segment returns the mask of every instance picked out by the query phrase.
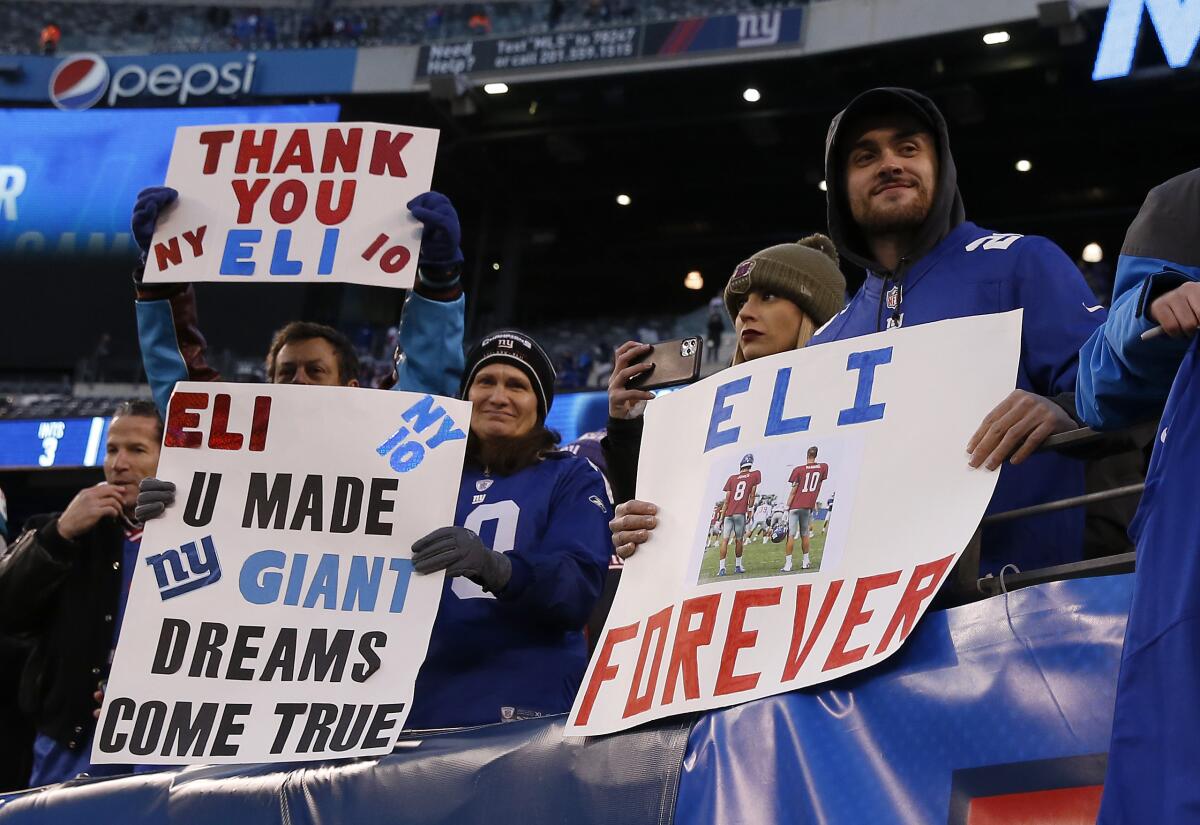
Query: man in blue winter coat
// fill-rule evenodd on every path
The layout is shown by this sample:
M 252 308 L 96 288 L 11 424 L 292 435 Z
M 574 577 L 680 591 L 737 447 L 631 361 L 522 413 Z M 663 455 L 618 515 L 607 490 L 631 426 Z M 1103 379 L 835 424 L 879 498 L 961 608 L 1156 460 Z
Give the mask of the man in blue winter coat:
M 860 95 L 832 121 L 825 148 L 829 231 L 842 258 L 867 270 L 867 280 L 845 309 L 816 334 L 810 345 L 945 319 L 1025 309 L 1017 389 L 988 414 L 967 446 L 969 465 L 1002 472 L 988 512 L 1004 511 L 1083 493 L 1083 463 L 1053 454 L 1031 455 L 1048 436 L 1080 426 L 1071 415 L 1079 347 L 1106 317 L 1070 259 L 1048 239 L 989 231 L 966 221 L 945 121 L 933 102 L 912 90 L 878 87 Z M 1008 522 L 984 530 L 981 572 L 996 572 L 1008 562 L 1029 569 L 1082 559 L 1083 511 L 1071 510 Z
M 1161 822 L 1188 823 L 1200 822 L 1200 786 L 1195 781 L 1195 766 L 1200 760 L 1200 708 L 1195 699 L 1200 690 L 1200 567 L 1195 549 L 1200 541 L 1200 520 L 1196 515 L 1196 468 L 1200 455 L 1200 356 L 1195 338 L 1200 319 L 1200 168 L 1153 188 L 1127 233 L 1117 265 L 1112 307 L 1107 321 L 1081 349 L 1077 399 L 1079 415 L 1091 426 L 1106 430 L 1161 417 L 1141 503 L 1129 531 L 1137 544 L 1137 572 L 1123 649 L 1099 823 Z M 1161 332 L 1143 340 L 1142 336 L 1161 325 Z

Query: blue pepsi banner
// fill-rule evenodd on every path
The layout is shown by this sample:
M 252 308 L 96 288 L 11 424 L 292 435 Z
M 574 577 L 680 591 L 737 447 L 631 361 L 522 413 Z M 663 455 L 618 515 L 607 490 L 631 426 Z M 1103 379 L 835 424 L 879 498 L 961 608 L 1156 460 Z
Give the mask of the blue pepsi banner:
M 0 216 L 0 253 L 36 255 L 47 253 L 80 254 L 131 254 L 134 248 L 129 229 L 130 211 L 140 188 L 163 183 L 176 131 L 179 126 L 276 122 L 336 122 L 340 106 L 333 104 L 258 107 L 116 110 L 65 112 L 41 109 L 0 110 Z
M 106 417 L 86 418 L 0 420 L 0 468 L 37 468 L 97 466 L 103 463 L 105 440 L 110 419 Z
M 59 57 L 14 57 L 15 71 L 0 79 L 0 100 L 48 103 L 65 110 L 134 105 L 157 106 L 234 103 L 256 97 L 351 93 L 353 88 L 357 49 L 280 50 L 267 52 L 231 52 L 105 56 L 93 53 L 82 53 Z
M 651 24 L 552 32 L 540 34 L 433 44 L 421 47 L 416 77 L 478 72 L 519 71 L 584 64 L 600 64 L 642 59 L 657 59 L 687 54 L 784 46 L 800 42 L 804 8 L 748 12 Z

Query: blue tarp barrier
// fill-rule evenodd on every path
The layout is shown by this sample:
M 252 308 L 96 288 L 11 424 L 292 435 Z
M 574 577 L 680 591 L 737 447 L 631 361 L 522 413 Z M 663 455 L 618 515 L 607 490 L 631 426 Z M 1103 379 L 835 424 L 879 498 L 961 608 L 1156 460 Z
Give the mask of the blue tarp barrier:
M 312 825 L 347 822 L 547 825 L 551 823 L 738 823 L 943 823 L 954 825 L 1014 821 L 1015 812 L 1036 810 L 1038 817 L 1020 822 L 1082 822 L 1095 815 L 1111 724 L 1118 664 L 1132 588 L 1132 575 L 1050 583 L 948 611 L 927 613 L 903 650 L 878 666 L 823 688 L 795 692 L 704 715 L 670 720 L 608 737 L 562 739 L 563 716 L 412 738 L 389 757 L 322 764 L 208 767 L 103 780 L 84 780 L 0 798 L 0 823 L 229 825 L 242 822 Z
M 961 823 L 995 821 L 979 814 L 986 806 L 1019 805 L 1024 797 L 1044 811 L 1052 803 L 1095 805 L 1103 778 L 1121 649 L 1132 589 L 1132 575 L 1058 582 L 1025 589 L 948 611 L 927 613 L 903 650 L 880 665 L 824 688 L 798 691 L 707 714 L 693 728 L 680 785 L 676 822 L 682 825 L 701 823 Z M 1040 792 L 1090 787 L 1090 792 L 1032 795 Z M 1083 822 L 1085 818 L 1035 820 Z

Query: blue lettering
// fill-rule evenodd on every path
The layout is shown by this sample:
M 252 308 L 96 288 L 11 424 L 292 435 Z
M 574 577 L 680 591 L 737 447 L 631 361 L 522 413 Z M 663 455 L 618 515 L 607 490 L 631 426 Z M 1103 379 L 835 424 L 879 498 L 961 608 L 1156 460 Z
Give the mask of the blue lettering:
M 725 430 L 720 430 L 719 425 L 732 417 L 733 407 L 725 404 L 726 399 L 731 396 L 747 392 L 750 386 L 751 376 L 746 376 L 740 379 L 720 385 L 716 390 L 704 453 L 726 444 L 736 443 L 740 435 L 740 428 L 735 426 Z
M 338 584 L 338 564 L 339 560 L 337 554 L 325 553 L 321 558 L 302 607 L 307 608 L 315 607 L 318 599 L 323 600 L 323 608 L 329 610 L 336 609 L 336 599 Z
M 402 612 L 405 602 L 407 590 L 413 567 L 411 560 L 399 558 L 392 558 L 389 564 L 389 569 L 397 573 L 397 577 L 389 610 L 393 613 Z
M 239 589 L 246 601 L 253 604 L 270 604 L 277 599 L 283 576 L 281 572 L 286 563 L 286 557 L 283 552 L 275 550 L 262 550 L 250 555 L 243 564 L 239 579 Z
M 295 554 L 284 600 L 284 604 L 294 606 L 299 604 L 307 562 L 308 554 Z
M 446 414 L 444 409 L 435 405 L 432 395 L 426 395 L 402 414 L 403 419 L 413 424 L 414 430 L 418 433 L 424 432 L 429 427 L 436 423 L 438 419 Z
M 269 271 L 271 275 L 283 275 L 288 276 L 301 274 L 302 266 L 300 261 L 292 260 L 288 258 L 292 233 L 290 229 L 280 229 L 277 234 Z
M 370 571 L 368 573 L 366 556 L 352 556 L 347 583 L 347 587 L 343 600 L 341 610 L 348 611 L 356 609 L 369 612 L 374 610 L 382 577 L 384 559 L 380 557 L 373 557 Z
M 251 259 L 254 250 L 252 245 L 261 241 L 262 235 L 261 230 L 243 230 L 235 229 L 228 232 L 219 274 L 224 275 L 249 276 L 253 275 L 255 271 L 255 264 Z
M 764 435 L 773 436 L 806 431 L 810 428 L 811 416 L 799 416 L 791 418 L 784 418 L 784 408 L 790 381 L 791 367 L 780 368 L 777 374 Z
M 1109 7 L 1093 72 L 1093 81 L 1128 76 L 1133 67 L 1144 11 L 1148 13 L 1169 66 L 1178 69 L 1188 65 L 1200 40 L 1200 0 L 1111 0 Z
M 456 427 L 454 421 L 447 414 L 439 424 L 438 432 L 433 435 L 426 443 L 429 449 L 434 449 L 443 443 L 466 438 L 465 433 Z
M 876 367 L 890 363 L 892 359 L 892 346 L 876 350 L 853 353 L 848 357 L 847 370 L 859 370 L 859 374 L 854 406 L 839 412 L 838 425 L 856 424 L 879 420 L 884 417 L 885 403 L 871 404 L 871 397 Z
M 318 275 L 327 275 L 332 274 L 335 260 L 340 229 L 336 228 L 327 228 L 325 231 L 317 272 Z
M 386 455 L 391 452 L 389 463 L 393 470 L 400 473 L 407 472 L 420 464 L 424 457 L 425 449 L 421 444 L 415 441 L 406 441 L 410 433 L 407 427 L 401 427 L 396 433 L 376 449 L 379 455 Z

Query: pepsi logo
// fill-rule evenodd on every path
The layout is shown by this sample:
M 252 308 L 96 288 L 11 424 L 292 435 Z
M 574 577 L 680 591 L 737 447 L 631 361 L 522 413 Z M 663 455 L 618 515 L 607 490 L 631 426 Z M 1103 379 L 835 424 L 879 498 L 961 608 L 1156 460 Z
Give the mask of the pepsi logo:
M 71 56 L 58 65 L 51 76 L 49 94 L 51 102 L 58 108 L 64 110 L 81 110 L 89 108 L 99 101 L 107 89 L 109 78 L 109 69 L 104 59 L 96 54 L 87 53 Z

